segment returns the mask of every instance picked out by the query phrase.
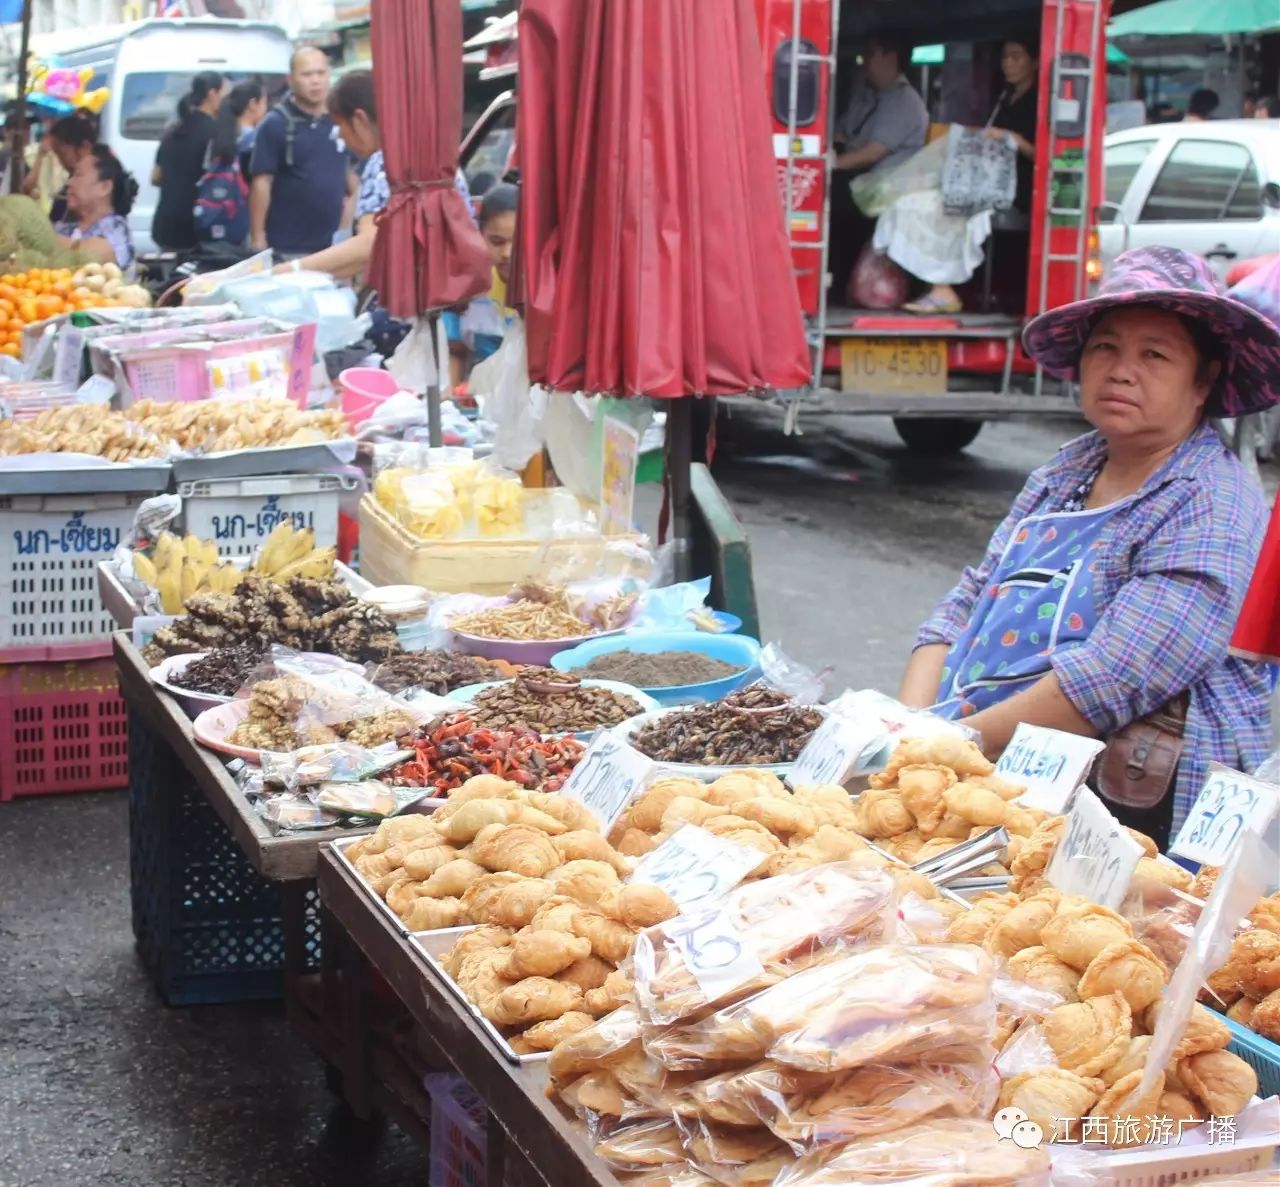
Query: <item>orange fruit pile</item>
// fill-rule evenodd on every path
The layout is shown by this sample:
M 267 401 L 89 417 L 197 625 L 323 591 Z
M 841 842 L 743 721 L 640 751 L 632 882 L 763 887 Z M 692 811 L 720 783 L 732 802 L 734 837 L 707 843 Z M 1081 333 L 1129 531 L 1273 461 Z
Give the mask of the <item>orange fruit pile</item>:
M 69 269 L 33 269 L 23 272 L 0 275 L 0 353 L 16 357 L 20 354 L 23 327 L 65 313 L 106 306 L 114 303 L 107 298 L 83 288 L 76 288 L 72 280 L 73 272 Z

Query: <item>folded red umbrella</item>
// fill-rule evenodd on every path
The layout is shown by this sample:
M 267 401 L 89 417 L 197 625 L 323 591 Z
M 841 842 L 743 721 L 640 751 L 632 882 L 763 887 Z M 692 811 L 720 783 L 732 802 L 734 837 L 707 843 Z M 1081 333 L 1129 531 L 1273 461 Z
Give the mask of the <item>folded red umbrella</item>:
M 455 182 L 462 113 L 462 18 L 459 0 L 379 0 L 371 8 L 371 35 L 379 126 L 391 199 L 381 214 L 367 280 L 391 315 L 410 319 L 426 311 L 456 305 L 490 289 L 491 269 L 488 253 Z
M 517 137 L 522 188 L 518 235 L 530 378 L 556 390 L 668 397 L 729 394 L 807 384 L 812 367 L 784 228 L 752 0 L 524 0 L 520 10 L 520 96 Z

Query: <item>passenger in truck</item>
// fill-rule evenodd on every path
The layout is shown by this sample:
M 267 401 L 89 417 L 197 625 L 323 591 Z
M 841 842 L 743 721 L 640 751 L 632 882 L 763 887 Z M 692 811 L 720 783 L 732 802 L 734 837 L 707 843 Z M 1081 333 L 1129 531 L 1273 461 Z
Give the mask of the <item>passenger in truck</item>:
M 951 214 L 944 207 L 940 188 L 927 188 L 903 195 L 878 219 L 873 244 L 912 276 L 930 286 L 921 298 L 903 305 L 906 311 L 923 314 L 956 314 L 964 305 L 954 286 L 969 281 L 984 259 L 984 248 L 993 233 L 993 212 L 987 209 L 970 216 Z M 1015 221 L 1025 222 L 1031 206 L 1037 118 L 1039 63 L 1038 35 L 1028 34 L 1006 38 L 1002 46 L 1001 69 L 1005 86 L 985 126 L 988 137 L 1009 139 L 1015 151 L 1016 185 L 1013 207 Z M 1010 245 L 1025 255 L 1025 235 Z
M 836 155 L 832 191 L 830 263 L 835 298 L 841 301 L 858 252 L 871 240 L 875 221 L 860 213 L 853 201 L 848 184 L 858 175 L 891 169 L 925 145 L 929 120 L 925 103 L 903 73 L 911 59 L 911 43 L 902 35 L 887 30 L 870 34 L 864 43 L 862 76 L 854 88 L 847 107 L 835 130 Z

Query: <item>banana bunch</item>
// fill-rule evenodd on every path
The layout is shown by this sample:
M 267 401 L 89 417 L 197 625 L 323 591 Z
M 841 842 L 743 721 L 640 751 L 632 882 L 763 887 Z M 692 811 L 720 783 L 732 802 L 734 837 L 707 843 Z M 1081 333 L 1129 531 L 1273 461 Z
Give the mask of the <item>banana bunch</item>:
M 257 575 L 278 583 L 283 583 L 295 577 L 313 578 L 319 580 L 333 580 L 335 572 L 336 549 L 332 547 L 316 548 L 314 532 L 310 528 L 298 530 L 289 521 L 281 521 L 272 531 L 250 570 Z
M 525 497 L 523 487 L 518 479 L 495 476 L 483 478 L 474 486 L 474 510 L 477 533 L 483 536 L 517 535 L 524 527 L 525 509 Z
M 138 550 L 132 553 L 134 573 L 142 581 L 158 591 L 163 612 L 176 615 L 183 613 L 186 600 L 195 594 L 204 592 L 227 593 L 234 591 L 243 578 L 243 573 L 230 563 L 219 563 L 216 544 L 211 541 L 203 541 L 191 534 L 181 538 L 169 532 L 162 532 L 155 545 L 152 556 Z

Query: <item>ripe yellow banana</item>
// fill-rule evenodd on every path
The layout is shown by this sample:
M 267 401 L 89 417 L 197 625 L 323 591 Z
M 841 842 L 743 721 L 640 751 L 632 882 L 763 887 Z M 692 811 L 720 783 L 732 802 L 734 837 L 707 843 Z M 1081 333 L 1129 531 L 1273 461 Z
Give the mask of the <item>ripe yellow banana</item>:
M 144 553 L 136 550 L 133 554 L 133 566 L 135 575 L 143 582 L 152 588 L 156 588 L 158 584 L 158 571 L 153 560 Z
M 283 564 L 288 562 L 284 555 L 294 535 L 292 525 L 286 521 L 281 521 L 271 532 L 262 548 L 254 570 L 264 576 L 271 576 Z
M 291 563 L 276 571 L 272 576 L 275 581 L 282 583 L 294 577 L 300 577 L 327 580 L 333 578 L 336 555 L 336 549 L 332 546 L 322 549 L 315 549 L 302 558 Z
M 183 597 L 181 591 L 181 570 L 175 567 L 170 567 L 161 572 L 158 577 L 157 584 L 162 609 L 165 614 L 181 614 L 183 610 Z
M 157 570 L 164 572 L 174 563 L 175 559 L 179 562 L 184 553 L 182 545 L 177 537 L 167 531 L 163 531 L 157 539 L 153 557 Z

